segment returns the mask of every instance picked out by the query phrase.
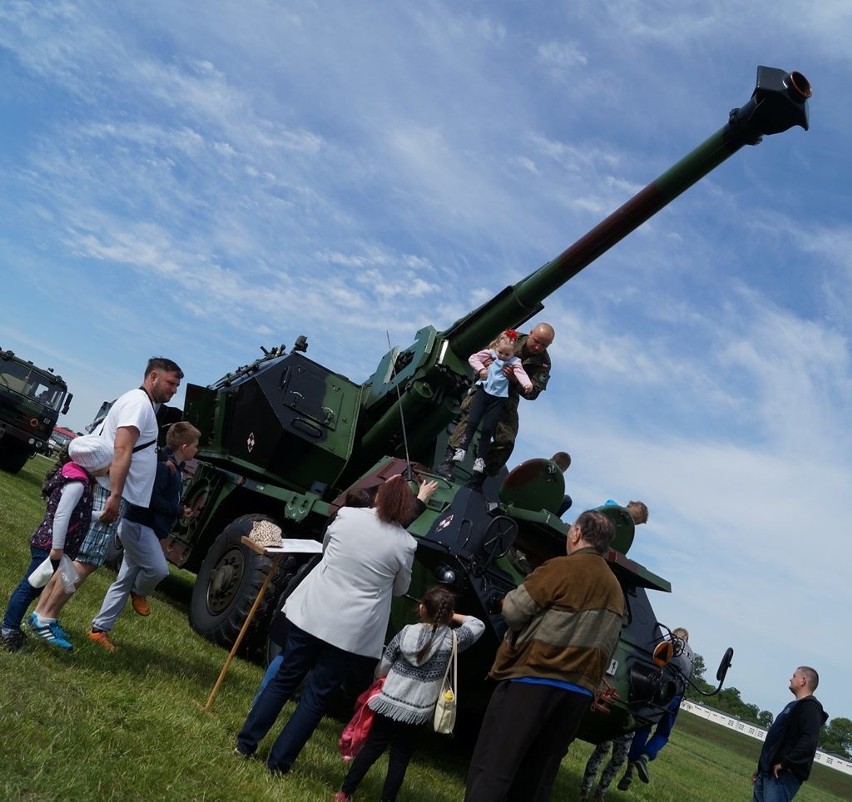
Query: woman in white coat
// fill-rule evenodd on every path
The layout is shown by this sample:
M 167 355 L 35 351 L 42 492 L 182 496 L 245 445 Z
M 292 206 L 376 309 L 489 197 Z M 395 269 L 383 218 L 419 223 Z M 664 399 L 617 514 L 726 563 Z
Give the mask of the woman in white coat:
M 259 695 L 237 737 L 237 753 L 250 757 L 298 686 L 310 671 L 310 676 L 296 708 L 273 745 L 267 763 L 272 773 L 287 773 L 324 714 L 332 694 L 340 687 L 360 657 L 377 658 L 381 655 L 393 595 L 403 595 L 409 586 L 416 541 L 405 529 L 414 514 L 416 500 L 403 476 L 392 477 L 379 488 L 373 508 L 342 507 L 326 533 L 323 558 L 289 597 L 284 608 L 289 626 L 282 664 L 274 677 Z M 434 483 L 424 484 L 419 497 L 424 501 L 434 490 Z

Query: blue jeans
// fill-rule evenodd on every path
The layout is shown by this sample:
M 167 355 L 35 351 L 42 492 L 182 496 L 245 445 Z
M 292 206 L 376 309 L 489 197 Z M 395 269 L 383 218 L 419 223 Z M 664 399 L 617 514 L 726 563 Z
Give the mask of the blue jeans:
M 331 696 L 344 682 L 358 660 L 358 656 L 331 645 L 309 634 L 291 622 L 281 664 L 276 674 L 261 692 L 237 737 L 238 749 L 245 754 L 254 754 L 259 742 L 270 730 L 282 708 L 305 677 L 310 671 L 310 676 L 297 706 L 272 746 L 267 763 L 269 769 L 277 774 L 288 771 L 311 736 L 327 709 Z
M 265 688 L 271 681 L 277 673 L 283 661 L 284 652 L 282 651 L 271 660 L 266 670 L 252 704 L 256 704 Z
M 6 609 L 2 625 L 4 630 L 19 631 L 24 616 L 29 606 L 42 592 L 42 588 L 35 588 L 27 581 L 32 572 L 50 555 L 48 550 L 30 546 L 31 556 L 31 562 L 23 577 L 11 596 Z
M 793 799 L 802 783 L 789 771 L 784 771 L 780 773 L 777 779 L 770 773 L 759 771 L 754 785 L 753 802 L 788 802 Z
M 635 762 L 644 752 L 650 760 L 654 760 L 659 752 L 667 743 L 679 711 L 682 696 L 676 696 L 672 701 L 666 711 L 656 725 L 653 736 L 649 737 L 651 732 L 651 726 L 641 728 L 635 731 L 628 755 L 628 761 Z

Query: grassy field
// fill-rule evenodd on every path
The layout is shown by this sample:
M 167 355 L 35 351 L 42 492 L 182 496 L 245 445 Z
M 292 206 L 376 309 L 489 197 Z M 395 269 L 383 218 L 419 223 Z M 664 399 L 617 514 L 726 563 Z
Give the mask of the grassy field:
M 7 800 L 262 800 L 329 800 L 345 772 L 335 746 L 342 723 L 326 718 L 294 769 L 285 779 L 271 779 L 261 761 L 243 761 L 231 755 L 235 734 L 244 719 L 263 670 L 239 659 L 234 662 L 210 714 L 202 709 L 227 655 L 189 630 L 186 609 L 193 577 L 177 570 L 154 596 L 150 618 L 140 618 L 128 607 L 113 632 L 120 651 L 110 655 L 85 639 L 86 633 L 113 574 L 97 571 L 67 607 L 62 621 L 78 648 L 70 655 L 30 639 L 22 652 L 0 652 L 0 799 Z M 701 800 L 724 802 L 752 797 L 749 778 L 761 744 L 743 735 L 727 731 L 685 713 L 681 715 L 670 744 L 653 765 L 651 786 L 636 781 L 627 794 L 612 789 L 607 799 L 670 801 Z M 0 473 L 0 603 L 4 604 L 28 562 L 28 540 L 44 509 L 38 490 L 47 462 L 36 458 L 17 477 Z M 427 733 L 406 777 L 401 799 L 410 802 L 437 802 L 462 800 L 467 760 L 451 739 Z M 811 800 L 852 799 L 852 778 L 817 765 L 810 781 L 796 799 Z M 584 764 L 592 746 L 578 742 L 572 746 L 559 777 L 553 800 L 575 800 Z M 378 799 L 385 765 L 382 761 L 367 777 L 358 794 L 362 800 Z M 260 756 L 265 756 L 268 740 L 261 745 Z

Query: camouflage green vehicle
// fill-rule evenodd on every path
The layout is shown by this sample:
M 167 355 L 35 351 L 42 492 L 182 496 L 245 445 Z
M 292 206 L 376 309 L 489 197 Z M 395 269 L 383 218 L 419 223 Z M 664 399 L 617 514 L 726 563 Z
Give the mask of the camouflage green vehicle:
M 811 90 L 803 75 L 760 66 L 753 96 L 719 131 L 555 259 L 440 332 L 429 325 L 417 332 L 412 345 L 387 352 L 366 382 L 358 383 L 308 358 L 306 338 L 300 337 L 289 354 L 282 345 L 208 386 L 188 385 L 184 416 L 203 432 L 200 460 L 184 500 L 197 514 L 180 522 L 163 545 L 171 562 L 197 573 L 189 620 L 196 631 L 224 646 L 232 645 L 271 563 L 241 543 L 257 521 L 273 521 L 288 538 L 318 538 L 349 487 L 376 488 L 389 477 L 405 472 L 413 479 L 435 479 L 440 486 L 424 511 L 408 528 L 418 542 L 410 600 L 438 581 L 458 594 L 458 608 L 484 619 L 487 631 L 460 663 L 461 700 L 474 721 L 483 711 L 491 691 L 484 679 L 506 627 L 499 612 L 501 599 L 541 562 L 565 552 L 567 525 L 555 514 L 564 494 L 563 474 L 550 460 L 532 460 L 477 487 L 468 486 L 474 449 L 451 481 L 432 470 L 442 459 L 450 427 L 473 377 L 466 358 L 507 328 L 520 328 L 541 310 L 543 301 L 597 257 L 740 148 L 795 125 L 808 128 L 806 105 Z M 670 592 L 670 583 L 628 558 L 634 525 L 623 508 L 611 508 L 619 533 L 607 558 L 624 591 L 627 608 L 621 639 L 606 678 L 615 693 L 606 712 L 589 712 L 579 736 L 597 743 L 656 720 L 684 683 L 668 661 L 667 628 L 656 619 L 647 591 Z M 283 561 L 248 641 L 261 646 L 271 616 L 318 558 L 294 554 Z M 404 599 L 394 607 L 389 632 L 412 619 L 417 606 Z M 717 675 L 721 685 L 733 654 L 729 649 Z
M 0 469 L 12 473 L 17 473 L 34 453 L 49 455 L 51 450 L 49 439 L 59 415 L 67 413 L 73 396 L 67 392 L 67 384 L 50 369 L 39 368 L 31 362 L 22 359 L 9 350 L 0 349 Z

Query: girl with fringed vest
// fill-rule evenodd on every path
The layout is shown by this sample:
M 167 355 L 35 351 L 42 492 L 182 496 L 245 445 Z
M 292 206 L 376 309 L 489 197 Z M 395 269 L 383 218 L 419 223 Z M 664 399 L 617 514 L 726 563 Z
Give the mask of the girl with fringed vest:
M 55 572 L 64 554 L 73 560 L 88 529 L 92 518 L 92 487 L 95 478 L 108 473 L 113 457 L 113 447 L 107 440 L 94 435 L 86 435 L 71 440 L 68 446 L 68 459 L 60 464 L 46 477 L 42 491 L 47 500 L 45 517 L 32 536 L 30 547 L 31 561 L 20 582 L 13 592 L 5 612 L 0 633 L 3 645 L 7 650 L 16 651 L 24 645 L 24 637 L 20 627 L 30 603 L 41 594 L 43 583 L 32 584 L 31 576 L 47 559 Z M 56 619 L 41 619 L 33 612 L 27 620 L 30 631 L 54 646 L 70 652 L 73 648 L 69 638 Z
M 381 797 L 383 801 L 396 799 L 423 725 L 431 720 L 443 679 L 452 651 L 451 625 L 456 625 L 457 649 L 461 652 L 472 646 L 485 630 L 483 622 L 472 616 L 465 616 L 454 612 L 454 598 L 451 592 L 440 586 L 426 591 L 419 604 L 420 623 L 405 626 L 385 648 L 376 676 L 386 678 L 380 693 L 369 702 L 369 706 L 376 714 L 366 742 L 351 764 L 340 791 L 335 794 L 334 802 L 350 802 L 359 783 L 376 760 L 390 747 L 388 768 Z

